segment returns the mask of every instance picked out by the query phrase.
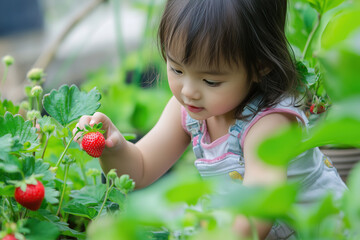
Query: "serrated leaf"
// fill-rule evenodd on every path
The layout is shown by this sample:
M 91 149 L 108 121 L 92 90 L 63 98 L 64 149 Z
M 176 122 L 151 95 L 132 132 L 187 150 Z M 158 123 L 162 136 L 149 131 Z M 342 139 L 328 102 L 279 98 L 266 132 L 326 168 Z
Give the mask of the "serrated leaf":
M 90 186 L 86 186 L 79 190 L 73 190 L 70 195 L 73 199 L 72 201 L 80 203 L 86 205 L 96 205 L 100 203 L 102 203 L 104 195 L 105 195 L 106 186 L 103 183 L 102 185 Z
M 97 212 L 98 213 L 94 208 L 90 208 L 80 203 L 74 202 L 72 202 L 62 209 L 65 213 L 67 213 L 78 216 L 85 217 L 91 219 L 92 219 L 97 216 Z
M 28 214 L 31 218 L 35 218 L 39 220 L 45 220 L 52 223 L 53 224 L 58 228 L 62 235 L 75 237 L 78 239 L 85 239 L 85 234 L 77 231 L 68 227 L 68 223 L 60 221 L 60 218 L 58 217 L 48 210 L 44 209 L 38 209 L 40 210 L 28 212 Z
M 4 99 L 6 100 L 2 101 L 0 99 L 0 115 L 3 116 L 7 111 L 13 114 L 17 114 L 19 110 L 19 106 L 15 106 L 11 101 Z
M 30 121 L 25 121 L 22 116 L 18 115 L 13 115 L 9 112 L 7 112 L 4 117 L 0 116 L 0 137 L 9 134 L 14 138 L 17 137 L 19 142 L 24 145 L 26 143 L 30 144 L 29 148 L 27 149 L 32 149 L 39 145 L 38 136 L 36 132 L 37 130 L 32 125 L 34 124 Z
M 11 134 L 6 134 L 8 135 L 0 136 L 0 159 L 4 160 L 8 159 L 8 154 L 11 150 L 11 148 L 13 144 L 13 140 L 11 136 Z
M 0 196 L 5 196 L 12 197 L 14 196 L 15 186 L 13 185 L 7 185 L 1 184 L 0 189 Z
M 17 165 L 12 164 L 14 163 L 4 162 L 0 162 L 0 169 L 7 173 L 13 173 L 18 172 L 20 171 Z
M 55 173 L 52 172 L 48 169 L 50 168 L 50 164 L 41 160 L 37 159 L 35 162 L 35 169 L 33 173 L 34 174 L 41 175 L 39 174 L 43 175 L 42 180 L 46 181 L 50 181 L 54 179 L 55 179 Z
M 49 222 L 41 221 L 34 219 L 28 219 L 26 222 L 26 228 L 30 230 L 30 233 L 26 235 L 26 239 L 33 240 L 41 240 L 45 239 L 49 240 L 53 239 L 55 240 L 60 234 L 60 233 L 58 229 L 53 223 Z
M 49 187 L 45 187 L 45 198 L 47 202 L 51 204 L 55 204 L 59 203 L 58 196 L 59 198 L 59 191 L 58 191 L 53 188 Z
M 119 192 L 121 191 L 115 188 L 113 188 L 111 192 L 110 192 L 108 197 L 110 201 L 111 201 L 118 204 L 120 207 L 120 209 L 122 209 L 124 205 L 124 203 L 126 199 L 123 193 Z
M 100 106 L 99 100 L 101 99 L 101 95 L 96 88 L 92 89 L 89 93 L 84 92 L 79 90 L 77 86 L 73 85 L 70 87 L 67 85 L 63 85 L 57 90 L 53 90 L 48 94 L 43 97 L 43 104 L 44 108 L 48 114 L 58 121 L 61 125 L 65 126 L 84 115 L 92 115 Z

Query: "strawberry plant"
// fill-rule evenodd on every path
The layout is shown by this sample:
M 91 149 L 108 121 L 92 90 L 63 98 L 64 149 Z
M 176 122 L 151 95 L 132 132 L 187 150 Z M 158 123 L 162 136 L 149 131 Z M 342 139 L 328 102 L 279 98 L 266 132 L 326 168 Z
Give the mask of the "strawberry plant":
M 96 82 L 92 81 L 85 84 L 86 92 L 75 86 L 63 85 L 44 94 L 42 84 L 45 80 L 46 72 L 39 68 L 30 70 L 27 76 L 30 84 L 24 88 L 28 98 L 19 104 L 0 98 L 0 214 L 1 226 L 0 239 L 89 239 L 93 240 L 112 239 L 238 239 L 231 230 L 233 219 L 236 214 L 241 214 L 249 218 L 256 217 L 271 221 L 280 220 L 287 223 L 297 231 L 299 239 L 358 239 L 360 222 L 358 213 L 360 197 L 357 185 L 360 180 L 360 167 L 356 166 L 349 177 L 348 184 L 350 191 L 337 201 L 331 193 L 312 206 L 303 207 L 296 204 L 299 185 L 289 183 L 277 186 L 248 188 L 238 184 L 221 186 L 219 182 L 205 181 L 199 178 L 193 167 L 180 163 L 168 174 L 148 188 L 133 192 L 135 184 L 127 175 L 117 176 L 115 169 L 108 172 L 102 184 L 100 178 L 101 170 L 96 158 L 101 155 L 102 147 L 88 154 L 73 141 L 76 134 L 72 134 L 72 129 L 81 115 L 91 115 L 100 108 L 100 101 L 106 98 L 107 104 L 102 109 L 123 128 L 133 129 L 143 125 L 144 119 L 153 118 L 152 108 L 145 105 L 159 92 L 153 93 L 135 86 L 122 84 L 111 85 L 111 81 L 103 81 L 103 74 Z M 322 118 L 306 133 L 297 128 L 290 128 L 264 142 L 259 149 L 259 154 L 267 163 L 283 167 L 295 156 L 310 148 L 327 144 L 343 144 L 360 147 L 360 118 L 358 109 L 360 92 L 358 77 L 359 52 L 359 3 L 342 0 L 327 1 L 322 0 L 290 0 L 290 22 L 287 33 L 290 42 L 294 48 L 297 65 L 302 80 L 310 88 L 308 111 L 314 113 L 310 117 Z M 43 199 L 39 198 L 30 204 L 23 196 L 19 199 L 19 193 L 25 194 L 40 183 L 44 188 Z M 90 145 L 86 136 L 98 135 L 102 141 L 101 124 L 83 130 L 85 142 L 81 145 L 85 151 Z M 6 70 L 1 83 L 5 82 L 7 73 L 16 62 L 8 55 L 3 61 Z M 101 86 L 106 94 L 103 99 L 94 85 Z M 226 194 L 217 194 L 222 188 L 233 189 Z M 133 1 L 141 8 L 150 7 L 139 1 Z M 123 104 L 118 113 L 113 113 L 119 102 Z
M 118 184 L 120 178 L 112 173 L 106 184 L 102 184 L 98 181 L 90 182 L 86 173 L 85 165 L 100 155 L 105 145 L 93 147 L 89 157 L 73 140 L 76 134 L 72 135 L 72 129 L 81 116 L 93 114 L 100 106 L 101 95 L 95 88 L 88 92 L 84 92 L 74 85 L 70 86 L 64 85 L 44 95 L 41 85 L 44 81 L 45 73 L 40 69 L 32 69 L 27 76 L 31 85 L 26 87 L 28 99 L 18 106 L 7 100 L 1 100 L 0 114 L 0 190 L 1 236 L 5 239 L 17 238 L 22 239 L 48 239 L 67 238 L 85 239 L 85 231 L 88 223 L 106 213 L 115 213 L 122 210 L 127 192 L 123 190 L 123 186 Z M 100 124 L 91 128 L 87 127 L 84 131 L 83 149 L 88 150 L 92 139 L 91 134 L 99 134 L 104 142 L 104 136 L 100 134 L 102 125 Z M 133 188 L 132 183 L 125 188 L 130 192 Z M 92 173 L 91 177 L 95 178 L 101 175 Z M 98 173 L 100 165 L 96 164 Z M 98 139 L 91 144 L 98 143 Z M 47 114 L 41 115 L 41 111 Z

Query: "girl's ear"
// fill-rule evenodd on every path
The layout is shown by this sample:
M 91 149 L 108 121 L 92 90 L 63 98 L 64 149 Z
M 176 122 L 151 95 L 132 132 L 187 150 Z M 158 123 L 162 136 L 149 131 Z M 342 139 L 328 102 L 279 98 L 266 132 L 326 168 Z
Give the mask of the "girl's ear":
M 260 76 L 264 76 L 268 74 L 272 71 L 272 68 L 268 67 L 264 67 L 259 70 Z
M 268 74 L 272 71 L 272 67 L 270 66 L 268 65 L 270 64 L 266 64 L 262 61 L 259 61 L 258 66 L 259 75 L 262 77 L 267 75 Z

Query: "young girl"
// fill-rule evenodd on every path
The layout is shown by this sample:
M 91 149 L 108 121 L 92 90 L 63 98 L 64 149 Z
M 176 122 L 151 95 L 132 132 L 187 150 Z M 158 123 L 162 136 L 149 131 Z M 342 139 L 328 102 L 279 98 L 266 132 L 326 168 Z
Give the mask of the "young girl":
M 306 128 L 307 120 L 303 112 L 294 106 L 296 102 L 298 83 L 296 69 L 284 34 L 287 5 L 287 0 L 168 0 L 161 21 L 159 31 L 159 40 L 161 51 L 167 65 L 168 83 L 173 94 L 157 123 L 151 131 L 135 144 L 127 142 L 108 117 L 98 112 L 91 116 L 82 116 L 77 126 L 83 129 L 86 124 L 103 123 L 103 127 L 106 131 L 106 147 L 100 159 L 101 168 L 106 172 L 115 167 L 118 174 L 128 174 L 135 180 L 137 188 L 142 188 L 152 183 L 166 172 L 179 158 L 191 141 L 196 157 L 195 165 L 203 177 L 216 177 L 228 179 L 240 179 L 245 186 L 277 184 L 291 178 L 302 182 L 304 189 L 298 200 L 302 203 L 312 202 L 330 189 L 339 197 L 346 188 L 334 168 L 324 163 L 328 161 L 317 148 L 305 152 L 292 161 L 286 170 L 266 164 L 259 159 L 256 153 L 256 148 L 266 137 L 280 129 L 295 122 Z M 293 235 L 293 231 L 282 224 L 273 225 L 256 220 L 259 237 L 271 239 L 287 239 Z M 234 224 L 234 229 L 242 235 L 250 234 L 249 222 L 238 216 Z

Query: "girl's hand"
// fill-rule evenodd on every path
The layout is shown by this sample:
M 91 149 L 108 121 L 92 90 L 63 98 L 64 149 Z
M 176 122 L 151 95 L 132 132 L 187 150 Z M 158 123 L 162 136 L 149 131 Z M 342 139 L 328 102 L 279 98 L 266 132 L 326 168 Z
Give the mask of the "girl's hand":
M 95 113 L 95 114 L 91 116 L 87 115 L 82 116 L 77 124 L 73 130 L 73 134 L 75 134 L 77 130 L 77 128 L 84 129 L 86 124 L 87 125 L 93 126 L 93 125 L 101 122 L 103 125 L 102 129 L 105 130 L 104 136 L 105 138 L 105 146 L 108 148 L 112 148 L 118 146 L 123 138 L 120 132 L 112 122 L 105 114 L 98 112 Z M 81 132 L 75 136 L 74 141 L 78 142 L 81 148 Z

